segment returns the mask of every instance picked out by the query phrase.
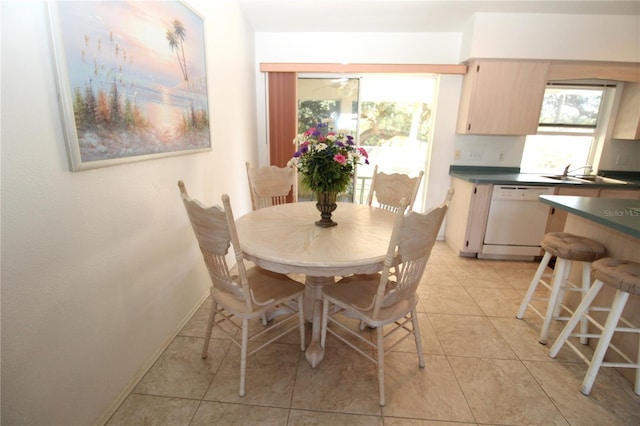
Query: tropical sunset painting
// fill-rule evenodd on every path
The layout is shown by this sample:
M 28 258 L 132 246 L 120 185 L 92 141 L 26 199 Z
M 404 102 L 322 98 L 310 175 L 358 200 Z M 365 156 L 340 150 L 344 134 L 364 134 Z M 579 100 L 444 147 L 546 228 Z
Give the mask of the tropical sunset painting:
M 69 80 L 60 86 L 66 87 L 73 112 L 72 125 L 75 129 L 80 164 L 73 169 L 82 168 L 89 162 L 211 148 L 210 141 L 203 20 L 180 1 L 70 1 L 56 3 L 58 40 L 64 47 L 56 52 L 65 56 L 66 70 L 58 74 Z

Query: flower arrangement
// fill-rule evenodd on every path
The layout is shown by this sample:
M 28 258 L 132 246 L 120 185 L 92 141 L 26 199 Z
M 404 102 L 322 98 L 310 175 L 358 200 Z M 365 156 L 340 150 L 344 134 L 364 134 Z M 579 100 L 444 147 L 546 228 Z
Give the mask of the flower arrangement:
M 351 135 L 342 130 L 334 132 L 330 126 L 328 120 L 324 120 L 313 127 L 295 137 L 293 142 L 299 146 L 299 148 L 288 163 L 289 167 L 296 167 L 303 177 L 302 182 L 314 192 L 326 192 L 341 193 L 346 191 L 353 177 L 356 167 L 364 158 L 364 164 L 369 164 L 368 155 L 365 149 L 356 146 Z

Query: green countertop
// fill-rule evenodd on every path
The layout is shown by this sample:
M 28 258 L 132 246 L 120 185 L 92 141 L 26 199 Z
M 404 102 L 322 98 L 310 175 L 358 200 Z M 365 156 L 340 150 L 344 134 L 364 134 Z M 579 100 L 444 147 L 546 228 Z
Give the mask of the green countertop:
M 640 188 L 640 184 L 633 182 L 629 182 L 626 184 L 619 184 L 592 182 L 584 182 L 576 180 L 559 180 L 536 174 L 516 173 L 484 173 L 462 172 L 450 172 L 451 176 L 456 177 L 469 182 L 481 184 L 508 185 L 548 186 L 593 187 L 604 188 L 631 189 L 636 189 Z
M 538 197 L 541 202 L 568 212 L 636 238 L 640 238 L 640 200 L 590 197 L 551 195 L 542 195 Z
M 594 187 L 599 188 L 634 189 L 640 189 L 640 183 L 636 181 L 631 181 L 627 179 L 627 184 L 619 184 L 599 182 L 585 182 L 577 180 L 559 180 L 547 177 L 545 175 L 528 173 L 520 173 L 518 168 L 485 167 L 451 166 L 449 174 L 465 181 L 480 184 L 509 185 L 546 186 Z

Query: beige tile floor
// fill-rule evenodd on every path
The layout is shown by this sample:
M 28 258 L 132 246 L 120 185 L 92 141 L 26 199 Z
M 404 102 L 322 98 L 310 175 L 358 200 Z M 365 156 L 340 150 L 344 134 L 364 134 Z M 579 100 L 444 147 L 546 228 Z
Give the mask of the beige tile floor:
M 587 365 L 566 347 L 555 360 L 547 356 L 548 348 L 536 342 L 541 321 L 529 310 L 522 321 L 514 318 L 515 313 L 537 265 L 533 262 L 491 261 L 457 257 L 444 242 L 437 242 L 419 291 L 420 303 L 418 308 L 426 367 L 419 369 L 413 341 L 406 341 L 387 356 L 385 363 L 386 407 L 378 406 L 376 366 L 338 341 L 328 339 L 325 360 L 314 370 L 305 359 L 293 334 L 249 358 L 247 373 L 247 396 L 238 398 L 239 350 L 221 335 L 214 333 L 207 360 L 200 358 L 208 306 L 207 302 L 201 307 L 109 420 L 108 425 L 429 425 L 640 425 L 640 397 L 633 394 L 631 383 L 613 369 L 602 369 L 589 397 L 578 392 Z M 554 323 L 550 337 L 552 342 L 561 328 L 561 323 Z

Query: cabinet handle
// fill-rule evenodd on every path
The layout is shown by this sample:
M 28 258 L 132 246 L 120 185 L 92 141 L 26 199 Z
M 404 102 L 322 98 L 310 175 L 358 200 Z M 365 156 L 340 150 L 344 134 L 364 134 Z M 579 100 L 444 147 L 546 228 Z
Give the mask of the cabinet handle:
M 472 124 L 468 123 L 467 128 L 467 130 L 470 130 L 471 125 Z
M 551 214 L 554 214 L 555 212 L 555 207 L 552 207 L 551 210 Z

